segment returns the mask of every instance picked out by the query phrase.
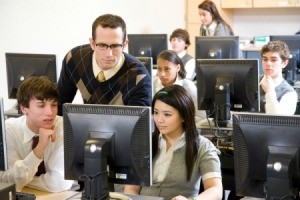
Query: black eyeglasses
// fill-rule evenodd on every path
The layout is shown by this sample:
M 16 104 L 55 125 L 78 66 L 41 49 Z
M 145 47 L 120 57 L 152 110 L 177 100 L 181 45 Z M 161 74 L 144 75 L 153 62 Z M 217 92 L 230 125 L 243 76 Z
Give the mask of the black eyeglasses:
M 109 45 L 104 43 L 95 43 L 95 46 L 100 50 L 105 50 L 109 48 L 112 50 L 117 51 L 121 50 L 123 46 L 123 44 L 113 44 Z

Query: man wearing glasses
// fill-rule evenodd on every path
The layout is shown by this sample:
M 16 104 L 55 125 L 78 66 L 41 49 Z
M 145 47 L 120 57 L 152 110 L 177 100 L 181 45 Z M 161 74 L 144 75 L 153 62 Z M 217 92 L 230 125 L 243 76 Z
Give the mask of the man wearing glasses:
M 97 18 L 92 25 L 92 38 L 88 39 L 90 44 L 76 47 L 69 51 L 63 60 L 61 73 L 58 83 L 58 89 L 60 97 L 59 114 L 62 114 L 62 103 L 72 102 L 78 89 L 82 96 L 84 103 L 93 104 L 111 104 L 120 105 L 147 106 L 151 106 L 151 78 L 147 70 L 137 59 L 123 51 L 128 43 L 126 36 L 126 25 L 123 19 L 118 16 L 110 14 L 105 14 Z

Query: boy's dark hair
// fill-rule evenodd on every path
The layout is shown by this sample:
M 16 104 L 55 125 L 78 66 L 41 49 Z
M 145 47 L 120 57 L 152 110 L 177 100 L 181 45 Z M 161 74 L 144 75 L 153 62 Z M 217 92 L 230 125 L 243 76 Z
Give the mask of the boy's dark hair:
M 187 45 L 185 48 L 186 50 L 187 48 L 191 43 L 190 42 L 190 38 L 189 34 L 186 30 L 178 28 L 179 29 L 174 30 L 171 35 L 170 37 L 170 41 L 174 38 L 180 38 L 184 40 Z
M 59 99 L 59 95 L 56 87 L 53 83 L 48 77 L 44 76 L 36 77 L 37 76 L 33 76 L 28 78 L 27 78 L 23 81 L 18 90 L 17 94 L 17 98 L 18 104 L 23 106 L 29 108 L 29 104 L 30 100 L 34 98 L 40 100 L 53 100 L 58 101 Z
M 264 53 L 271 52 L 275 52 L 279 53 L 279 55 L 283 61 L 289 60 L 290 56 L 290 54 L 288 46 L 285 42 L 281 41 L 270 41 L 270 42 L 262 47 L 261 52 L 260 50 L 262 57 Z
M 100 16 L 93 22 L 92 29 L 92 37 L 95 42 L 96 36 L 96 29 L 99 25 L 100 26 L 104 28 L 110 28 L 114 29 L 120 27 L 122 30 L 124 35 L 123 36 L 123 42 L 125 41 L 126 37 L 126 24 L 124 20 L 119 16 L 110 14 L 105 14 Z

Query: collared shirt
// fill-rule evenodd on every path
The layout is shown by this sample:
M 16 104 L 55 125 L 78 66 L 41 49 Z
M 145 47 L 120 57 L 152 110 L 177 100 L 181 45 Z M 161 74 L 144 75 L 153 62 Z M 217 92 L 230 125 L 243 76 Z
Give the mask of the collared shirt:
M 54 130 L 56 133 L 56 138 L 55 142 L 50 142 L 43 155 L 43 160 L 36 157 L 32 149 L 33 138 L 36 134 L 29 129 L 26 123 L 26 117 L 25 115 L 18 118 L 10 118 L 5 121 L 8 158 L 8 170 L 0 173 L 0 181 L 4 182 L 15 183 L 17 191 L 21 191 L 24 186 L 40 190 L 52 192 L 59 192 L 70 189 L 74 181 L 64 179 L 64 161 L 63 138 L 63 122 L 62 117 L 58 116 L 55 118 L 54 125 Z M 36 177 L 35 174 L 39 165 L 44 159 L 46 173 Z
M 169 169 L 173 156 L 173 153 L 177 150 L 186 145 L 185 135 L 185 131 L 181 136 L 177 138 L 176 142 L 167 150 L 167 146 L 165 140 L 160 133 L 159 138 L 159 152 L 158 157 L 154 165 L 153 176 L 153 182 L 162 182 L 165 178 Z M 202 175 L 202 179 L 205 180 L 210 179 L 208 178 L 213 178 L 218 177 L 216 178 L 221 178 L 221 173 L 219 172 L 209 172 Z M 185 163 L 185 160 L 181 162 Z
M 193 81 L 196 75 L 195 70 L 196 65 L 195 60 L 196 59 L 191 59 L 185 64 L 184 68 L 185 66 L 186 74 L 186 78 L 191 80 Z M 178 56 L 181 58 L 186 55 L 186 51 L 184 49 L 184 51 L 179 53 Z
M 186 143 L 185 138 L 185 133 L 184 133 L 180 136 L 182 137 L 177 138 L 176 142 L 167 150 L 167 145 L 165 140 L 160 133 L 159 140 L 159 149 L 160 149 L 159 153 L 158 158 L 155 163 L 154 168 L 153 177 L 153 181 L 158 182 L 162 182 L 166 176 L 173 156 L 173 152 L 178 149 L 182 147 Z
M 215 21 L 214 21 L 208 26 L 203 26 L 203 27 L 206 31 L 206 36 L 214 36 L 215 31 L 217 26 L 217 22 Z
M 125 61 L 125 57 L 123 53 L 122 54 L 121 59 L 119 61 L 116 66 L 115 66 L 110 69 L 104 71 L 105 80 L 107 80 L 116 74 L 122 66 Z M 93 72 L 95 77 L 97 78 L 98 75 L 102 70 L 100 66 L 98 64 L 95 57 L 95 51 L 93 54 L 92 65 L 93 63 Z
M 295 112 L 298 99 L 298 97 L 296 91 L 294 92 L 289 92 L 283 95 L 279 102 L 278 103 L 277 96 L 275 90 L 272 91 L 265 94 L 266 102 L 265 106 L 266 114 L 276 114 L 293 115 Z M 273 79 L 275 86 L 276 87 L 284 80 L 282 76 L 277 77 L 279 78 Z

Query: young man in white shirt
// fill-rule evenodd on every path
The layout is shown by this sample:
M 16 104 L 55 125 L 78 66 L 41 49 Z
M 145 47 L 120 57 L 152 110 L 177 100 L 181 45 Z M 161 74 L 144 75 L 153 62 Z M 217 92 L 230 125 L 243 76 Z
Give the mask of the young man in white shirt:
M 282 73 L 283 69 L 287 66 L 289 59 L 290 53 L 287 44 L 281 41 L 272 41 L 262 47 L 261 53 L 262 57 L 262 62 L 264 73 L 264 75 L 260 82 L 261 90 L 261 102 L 266 104 L 261 106 L 261 110 L 268 114 L 277 114 L 292 115 L 295 113 L 297 104 L 298 98 L 297 94 L 293 87 L 282 77 Z
M 31 77 L 26 79 L 19 88 L 17 95 L 18 103 L 23 114 L 23 116 L 16 118 L 10 118 L 5 121 L 7 142 L 8 162 L 8 170 L 0 173 L 0 180 L 3 182 L 15 183 L 17 191 L 21 191 L 24 186 L 44 191 L 53 192 L 59 192 L 70 189 L 74 181 L 64 180 L 64 162 L 63 139 L 63 122 L 62 117 L 57 116 L 58 109 L 57 107 L 59 96 L 56 88 L 52 81 L 46 77 Z M 37 145 L 33 146 L 34 140 L 37 140 Z
M 190 81 L 194 81 L 195 77 L 196 77 L 195 66 L 196 65 L 195 60 L 191 55 L 187 54 L 187 49 L 189 45 L 190 47 L 190 38 L 189 34 L 186 30 L 178 28 L 179 29 L 174 30 L 171 35 L 170 37 L 170 41 L 171 45 L 173 51 L 176 52 L 182 61 L 184 65 L 184 67 L 186 71 L 186 78 L 192 80 Z

